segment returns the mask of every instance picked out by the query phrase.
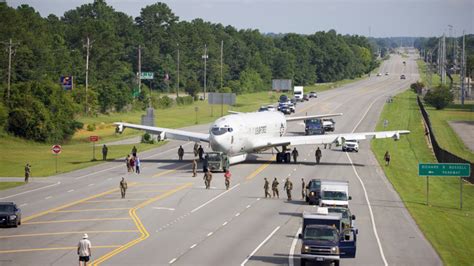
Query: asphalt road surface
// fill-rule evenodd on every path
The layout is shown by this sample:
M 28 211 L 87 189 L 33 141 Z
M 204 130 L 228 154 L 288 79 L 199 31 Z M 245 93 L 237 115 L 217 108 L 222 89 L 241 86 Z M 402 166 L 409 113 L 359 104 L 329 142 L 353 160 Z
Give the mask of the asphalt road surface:
M 301 178 L 317 178 L 349 181 L 352 200 L 349 207 L 356 216 L 356 226 L 359 231 L 356 259 L 342 259 L 342 265 L 441 265 L 440 259 L 418 228 L 376 161 L 367 142 L 361 142 L 359 153 L 344 153 L 339 147 L 323 150 L 322 164 L 315 165 L 314 146 L 299 146 L 299 164 L 273 164 L 274 154 L 270 151 L 254 155 L 249 161 L 231 167 L 233 175 L 230 189 L 225 191 L 223 173 L 215 173 L 210 190 L 205 190 L 201 172 L 194 179 L 191 174 L 192 143 L 172 141 L 162 147 L 139 154 L 143 163 L 141 175 L 127 173 L 122 160 L 48 178 L 0 193 L 0 201 L 15 201 L 23 210 L 23 224 L 17 228 L 0 228 L 0 265 L 72 265 L 77 263 L 76 246 L 83 233 L 88 233 L 93 246 L 92 257 L 94 265 L 253 265 L 276 264 L 299 265 L 300 242 L 295 238 L 301 226 L 301 212 L 315 210 L 301 199 Z M 336 89 L 320 93 L 318 98 L 297 105 L 297 115 L 342 112 L 343 116 L 336 118 L 336 132 L 353 132 L 372 131 L 388 96 L 402 91 L 418 78 L 416 63 L 413 58 L 407 59 L 394 55 L 383 64 L 379 72 L 389 72 L 389 76 L 373 77 Z M 280 198 L 264 199 L 263 177 L 280 179 Z M 282 182 L 289 176 L 294 184 L 293 201 L 287 201 Z M 129 186 L 126 199 L 121 199 L 118 186 L 122 176 L 126 176 Z M 289 134 L 303 134 L 303 123 L 293 122 L 289 124 Z M 186 151 L 183 162 L 177 161 L 177 148 L 181 144 Z M 189 128 L 194 131 L 207 132 L 208 124 Z M 402 73 L 408 76 L 406 80 L 399 80 Z

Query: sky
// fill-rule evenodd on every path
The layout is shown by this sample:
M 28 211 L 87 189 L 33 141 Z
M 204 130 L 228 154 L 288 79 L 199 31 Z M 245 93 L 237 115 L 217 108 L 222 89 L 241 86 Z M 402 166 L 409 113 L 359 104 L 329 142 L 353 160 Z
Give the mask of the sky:
M 171 8 L 174 14 L 182 20 L 190 21 L 196 18 L 225 25 L 231 25 L 238 29 L 257 29 L 263 33 L 290 33 L 311 34 L 318 31 L 326 31 L 333 29 L 342 34 L 355 34 L 374 37 L 392 37 L 401 36 L 424 37 L 441 36 L 442 34 L 460 36 L 463 31 L 470 34 L 474 33 L 474 0 L 161 0 Z M 44 17 L 52 13 L 60 17 L 68 10 L 73 9 L 85 3 L 91 3 L 91 0 L 7 0 L 8 5 L 14 7 L 23 4 L 27 4 L 33 7 Z M 142 7 L 158 2 L 149 0 L 106 0 L 115 10 L 123 12 L 133 17 L 139 16 Z

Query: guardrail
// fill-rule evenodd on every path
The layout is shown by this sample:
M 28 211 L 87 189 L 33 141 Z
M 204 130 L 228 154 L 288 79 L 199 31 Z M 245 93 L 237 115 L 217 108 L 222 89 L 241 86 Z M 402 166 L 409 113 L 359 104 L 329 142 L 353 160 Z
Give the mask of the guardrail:
M 429 115 L 425 109 L 423 104 L 419 96 L 417 96 L 417 102 L 420 108 L 425 124 L 428 128 L 428 132 L 430 137 L 430 139 L 435 156 L 440 163 L 468 163 L 471 165 L 471 169 L 473 169 L 473 163 L 457 156 L 445 150 L 440 147 L 433 132 L 430 120 Z M 474 171 L 471 171 L 470 177 L 463 177 L 463 179 L 471 183 L 474 183 Z

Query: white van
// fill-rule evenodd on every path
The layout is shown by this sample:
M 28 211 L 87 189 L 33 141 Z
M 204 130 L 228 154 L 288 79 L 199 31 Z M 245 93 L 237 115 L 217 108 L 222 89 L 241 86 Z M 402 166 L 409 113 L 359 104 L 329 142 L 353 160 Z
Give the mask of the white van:
M 352 198 L 348 194 L 348 181 L 339 181 L 321 180 L 321 187 L 320 206 L 323 207 L 337 206 L 349 208 L 349 204 L 348 201 Z
M 303 101 L 304 89 L 304 87 L 302 86 L 295 86 L 294 89 L 294 96 L 297 101 Z

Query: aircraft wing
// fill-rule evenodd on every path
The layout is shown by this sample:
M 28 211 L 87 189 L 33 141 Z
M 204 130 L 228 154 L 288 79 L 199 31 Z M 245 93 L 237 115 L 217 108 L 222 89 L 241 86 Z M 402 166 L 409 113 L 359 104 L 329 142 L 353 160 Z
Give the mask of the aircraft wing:
M 209 134 L 193 132 L 181 130 L 172 129 L 157 127 L 147 126 L 127 123 L 119 122 L 114 123 L 117 127 L 117 132 L 120 133 L 126 128 L 129 128 L 141 130 L 154 134 L 159 135 L 162 140 L 167 138 L 171 139 L 187 141 L 204 142 L 209 142 Z
M 384 131 L 374 132 L 352 133 L 329 134 L 325 135 L 294 136 L 288 136 L 268 138 L 256 144 L 255 151 L 267 149 L 272 147 L 285 146 L 310 145 L 327 144 L 333 143 L 337 145 L 342 145 L 345 140 L 364 140 L 369 139 L 392 138 L 395 140 L 399 140 L 401 135 L 411 133 L 407 130 L 399 130 L 395 131 Z
M 313 115 L 306 116 L 292 117 L 286 117 L 286 121 L 297 121 L 301 120 L 314 119 L 330 117 L 340 116 L 344 115 L 341 113 L 336 113 L 334 114 Z

